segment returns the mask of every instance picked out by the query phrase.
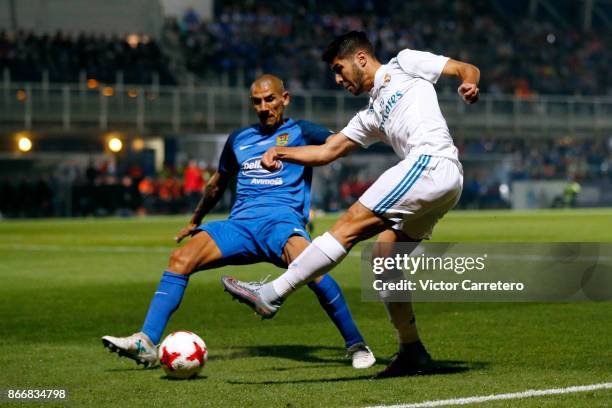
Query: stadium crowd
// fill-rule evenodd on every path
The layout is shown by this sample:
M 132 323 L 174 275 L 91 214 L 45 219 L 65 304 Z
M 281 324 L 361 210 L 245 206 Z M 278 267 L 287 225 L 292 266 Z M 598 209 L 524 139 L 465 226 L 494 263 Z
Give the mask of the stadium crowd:
M 595 139 L 575 139 L 566 137 L 555 139 L 472 140 L 465 142 L 457 141 L 466 172 L 464 188 L 459 207 L 466 208 L 498 208 L 509 207 L 509 195 L 513 182 L 524 180 L 561 180 L 570 183 L 598 183 L 612 181 L 612 139 L 605 140 Z M 510 165 L 497 173 L 494 169 L 503 162 Z
M 156 41 L 146 36 L 125 36 L 127 37 L 97 35 L 83 32 L 76 35 L 60 31 L 53 34 L 37 34 L 31 31 L 20 30 L 13 32 L 2 30 L 0 34 L 0 75 L 7 71 L 12 81 L 21 82 L 38 82 L 43 80 L 44 73 L 48 73 L 49 82 L 73 83 L 80 82 L 82 73 L 89 79 L 94 79 L 102 83 L 115 83 L 120 72 L 123 77 L 123 83 L 132 84 L 151 84 L 156 73 L 160 84 L 175 84 L 176 82 L 168 67 L 168 61 Z
M 246 75 L 245 84 L 261 71 L 273 73 L 287 80 L 290 90 L 334 87 L 325 65 L 319 61 L 320 51 L 333 35 L 352 30 L 364 30 L 370 35 L 381 61 L 387 61 L 403 48 L 422 49 L 477 63 L 486 78 L 481 84 L 482 92 L 524 95 L 537 94 L 612 94 L 612 80 L 608 70 L 612 60 L 612 36 L 609 30 L 596 29 L 582 33 L 579 24 L 571 24 L 568 29 L 544 20 L 527 18 L 527 8 L 505 0 L 496 2 L 499 7 L 492 7 L 490 1 L 461 0 L 450 3 L 441 0 L 410 2 L 389 0 L 385 2 L 329 1 L 314 1 L 315 7 L 297 6 L 289 10 L 283 3 L 257 2 L 222 2 L 213 21 L 203 22 L 193 10 L 189 10 L 181 20 L 170 22 L 165 31 L 179 38 L 189 69 L 204 78 L 212 78 L 220 72 L 229 73 L 234 82 L 239 75 Z M 578 17 L 569 10 L 566 17 L 572 21 Z M 442 84 L 450 92 L 452 86 Z
M 312 0 L 306 8 L 301 2 L 287 8 L 286 2 L 240 1 L 215 2 L 216 10 L 212 21 L 203 21 L 193 9 L 187 10 L 182 18 L 168 20 L 163 35 L 168 41 L 160 43 L 177 45 L 181 50 L 186 68 L 209 83 L 218 81 L 221 72 L 227 75 L 231 85 L 250 83 L 259 72 L 273 73 L 286 80 L 291 90 L 335 88 L 324 64 L 319 61 L 321 51 L 333 35 L 352 30 L 364 30 L 368 32 L 382 61 L 387 61 L 403 48 L 422 49 L 477 63 L 487 80 L 481 83 L 482 92 L 527 96 L 535 94 L 612 94 L 612 80 L 608 70 L 612 60 L 612 34 L 599 26 L 587 32 L 582 31 L 575 12 L 559 7 L 559 13 L 573 23 L 565 28 L 546 19 L 532 19 L 527 16 L 527 6 L 510 1 L 499 0 L 496 7 L 486 0 L 460 0 L 450 3 L 440 0 L 408 2 L 397 0 L 383 2 L 333 1 Z M 156 72 L 161 84 L 175 84 L 176 80 L 170 68 L 169 58 L 155 40 L 146 36 L 108 36 L 85 33 L 74 34 L 59 32 L 42 35 L 20 30 L 16 32 L 0 31 L 0 73 L 7 69 L 14 81 L 41 81 L 46 71 L 51 82 L 78 82 L 82 73 L 103 83 L 114 83 L 121 71 L 124 83 L 150 84 Z M 452 85 L 443 81 L 440 92 L 454 92 Z
M 457 142 L 461 156 L 484 154 L 494 154 L 503 155 L 509 158 L 513 166 L 510 175 L 510 180 L 535 180 L 576 179 L 584 181 L 591 181 L 612 179 L 612 138 L 605 140 L 593 139 L 583 140 L 566 137 L 557 139 L 539 139 L 485 140 Z
M 139 167 L 131 167 L 119 172 L 105 164 L 97 168 L 61 168 L 52 175 L 33 178 L 23 177 L 19 178 L 7 177 L 0 179 L 0 216 L 9 218 L 55 216 L 87 216 L 165 214 L 190 213 L 197 204 L 206 182 L 214 172 L 214 168 L 196 163 L 193 159 L 182 169 L 167 167 L 158 175 L 146 176 Z M 466 170 L 466 180 L 459 208 L 506 208 L 510 204 L 500 189 L 502 185 L 510 187 L 515 180 L 575 180 L 581 183 L 612 181 L 612 139 L 605 142 L 588 139 L 559 138 L 534 141 L 521 139 L 456 141 Z M 315 173 L 317 182 L 313 187 L 313 205 L 319 209 L 332 212 L 345 209 L 361 195 L 374 180 L 364 168 L 345 160 L 318 169 Z M 510 162 L 511 170 L 498 178 L 488 167 L 483 171 L 469 162 L 474 158 Z M 226 194 L 218 207 L 217 211 L 226 211 L 231 207 L 232 194 Z
M 163 172 L 153 177 L 145 175 L 139 167 L 133 166 L 120 173 L 106 163 L 96 168 L 91 165 L 84 169 L 68 165 L 60 166 L 51 176 L 22 177 L 18 179 L 7 177 L 0 179 L 0 217 L 11 218 L 28 218 L 58 216 L 122 216 L 156 214 L 174 214 L 191 212 L 201 197 L 201 192 L 214 170 L 191 161 L 187 166 L 179 171 L 171 167 L 166 167 Z M 218 211 L 228 210 L 229 198 L 220 202 Z

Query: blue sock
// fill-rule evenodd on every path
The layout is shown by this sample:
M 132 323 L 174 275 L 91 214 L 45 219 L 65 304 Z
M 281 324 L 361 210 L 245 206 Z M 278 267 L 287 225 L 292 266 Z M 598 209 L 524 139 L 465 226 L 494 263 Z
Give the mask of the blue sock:
M 154 344 L 158 344 L 168 321 L 171 315 L 178 307 L 181 301 L 189 279 L 188 275 L 183 275 L 165 271 L 163 274 L 159 284 L 151 302 L 145 321 L 141 330 L 149 337 Z
M 353 319 L 340 287 L 334 279 L 326 273 L 318 283 L 312 281 L 307 285 L 317 296 L 321 305 L 337 327 L 345 341 L 345 345 L 347 348 L 359 342 L 365 342 Z

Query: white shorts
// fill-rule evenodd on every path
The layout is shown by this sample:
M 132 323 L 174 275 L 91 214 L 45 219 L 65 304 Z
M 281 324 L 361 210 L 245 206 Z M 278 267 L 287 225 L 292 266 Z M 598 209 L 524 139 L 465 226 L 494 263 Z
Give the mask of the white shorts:
M 394 222 L 393 228 L 402 231 L 409 237 L 415 239 L 429 239 L 435 225 L 448 211 L 454 207 L 460 197 L 463 185 L 463 171 L 460 163 L 448 158 L 425 155 L 408 157 L 382 174 L 359 199 L 360 203 L 378 215 Z

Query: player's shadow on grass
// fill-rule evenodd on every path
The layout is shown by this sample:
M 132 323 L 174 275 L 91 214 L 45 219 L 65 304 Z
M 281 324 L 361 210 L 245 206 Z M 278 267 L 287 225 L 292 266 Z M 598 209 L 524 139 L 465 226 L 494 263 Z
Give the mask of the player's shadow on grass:
M 406 377 L 419 377 L 435 375 L 444 375 L 457 374 L 473 370 L 477 370 L 486 369 L 489 364 L 484 362 L 470 362 L 451 360 L 441 360 L 433 362 L 430 368 Z M 333 382 L 339 382 L 365 380 L 372 380 L 373 374 L 367 374 L 369 375 L 350 376 L 322 379 L 308 379 L 286 380 L 273 380 L 251 381 L 228 381 L 229 384 L 252 385 L 272 385 L 297 384 L 310 383 Z M 378 362 L 390 361 L 387 359 L 383 359 Z M 379 382 L 384 380 L 375 380 Z
M 349 376 L 336 378 L 316 379 L 288 380 L 273 380 L 251 381 L 237 381 L 231 380 L 227 381 L 228 384 L 235 385 L 278 385 L 297 384 L 318 383 L 341 382 L 355 381 L 370 380 L 372 377 L 371 373 L 370 375 Z
M 206 380 L 208 377 L 205 375 L 201 375 L 201 374 L 197 376 L 192 378 L 185 379 L 173 378 L 166 375 L 164 375 L 160 377 L 161 380 L 165 380 L 170 382 L 179 381 L 183 381 L 192 382 L 202 380 Z
M 112 372 L 141 372 L 145 373 L 149 372 L 149 373 L 156 370 L 161 369 L 161 366 L 157 366 L 149 368 L 145 368 L 141 366 L 137 366 L 135 365 L 134 367 L 116 368 L 110 368 L 103 371 Z
M 105 371 L 112 372 L 139 372 L 147 374 L 160 370 L 161 372 L 161 368 L 159 365 L 151 368 L 134 367 L 132 368 L 118 368 L 108 369 Z M 195 377 L 187 379 L 179 379 L 170 377 L 164 374 L 159 377 L 161 380 L 172 381 L 191 381 L 206 380 L 208 377 L 205 375 L 200 374 Z
M 212 360 L 230 360 L 251 357 L 270 357 L 283 358 L 301 362 L 316 363 L 323 363 L 327 364 L 331 363 L 350 364 L 350 360 L 344 358 L 345 353 L 345 349 L 339 347 L 296 345 L 265 345 L 261 346 L 254 346 L 235 349 L 226 354 L 220 355 L 212 355 L 208 358 Z M 335 353 L 333 357 L 322 357 L 315 355 L 322 351 Z

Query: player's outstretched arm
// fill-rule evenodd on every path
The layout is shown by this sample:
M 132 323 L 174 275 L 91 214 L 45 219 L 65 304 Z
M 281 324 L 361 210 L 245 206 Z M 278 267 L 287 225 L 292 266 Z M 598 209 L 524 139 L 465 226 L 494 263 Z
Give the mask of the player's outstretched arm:
M 474 65 L 451 59 L 449 59 L 441 73 L 446 76 L 451 76 L 459 78 L 462 82 L 458 89 L 458 92 L 466 103 L 471 104 L 477 102 L 479 95 L 479 90 L 478 85 L 480 78 L 480 70 Z
M 227 187 L 230 177 L 228 174 L 217 172 L 215 172 L 208 182 L 204 190 L 203 195 L 194 212 L 188 225 L 179 232 L 175 238 L 175 242 L 179 243 L 186 237 L 191 235 L 194 231 L 201 223 L 205 215 L 214 207 L 221 197 Z
M 267 150 L 262 159 L 261 163 L 264 168 L 271 171 L 279 169 L 281 165 L 279 161 L 283 161 L 300 164 L 307 166 L 319 166 L 327 164 L 345 155 L 360 146 L 340 132 L 329 137 L 323 145 L 313 145 L 294 147 L 273 147 Z

